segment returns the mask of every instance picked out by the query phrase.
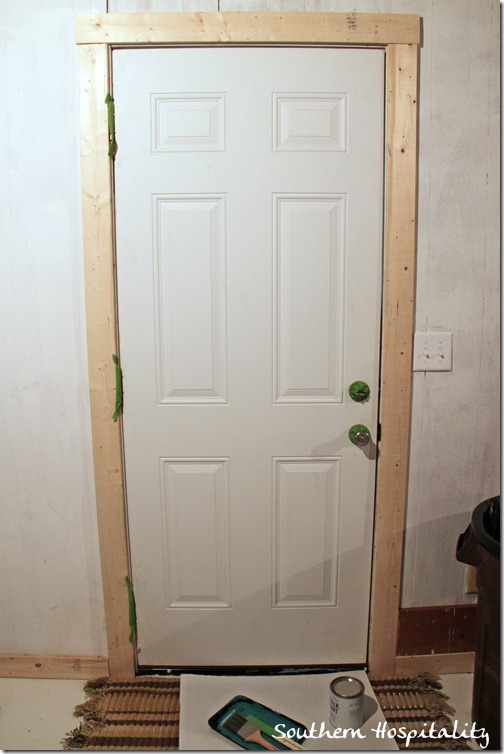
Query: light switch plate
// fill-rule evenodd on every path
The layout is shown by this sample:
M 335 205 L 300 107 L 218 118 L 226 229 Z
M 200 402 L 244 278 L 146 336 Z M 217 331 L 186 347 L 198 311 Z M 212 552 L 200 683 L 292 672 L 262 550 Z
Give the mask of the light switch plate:
M 414 336 L 413 363 L 413 371 L 452 371 L 453 347 L 453 332 L 416 332 Z

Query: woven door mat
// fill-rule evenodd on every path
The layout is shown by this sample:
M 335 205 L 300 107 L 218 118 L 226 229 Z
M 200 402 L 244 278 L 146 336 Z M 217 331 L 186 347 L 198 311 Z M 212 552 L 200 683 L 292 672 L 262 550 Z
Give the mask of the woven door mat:
M 146 677 L 128 681 L 113 681 L 105 678 L 90 682 L 84 687 L 88 700 L 76 708 L 74 715 L 83 718 L 82 723 L 67 735 L 62 743 L 65 750 L 178 750 L 180 707 L 179 703 L 180 681 L 179 677 Z M 400 749 L 423 750 L 466 750 L 471 749 L 463 738 L 454 738 L 452 722 L 448 716 L 455 714 L 443 692 L 439 677 L 425 673 L 414 677 L 402 678 L 371 678 L 371 684 L 388 723 L 388 727 L 405 730 L 405 734 L 395 736 Z M 418 734 L 406 744 L 406 735 L 413 731 Z M 445 729 L 446 736 L 437 737 Z M 428 736 L 432 729 L 435 736 Z
M 129 681 L 115 681 L 107 679 L 101 679 L 87 683 L 84 688 L 88 700 L 75 709 L 74 716 L 83 717 L 83 721 L 77 728 L 70 732 L 62 742 L 63 748 L 69 750 L 85 749 L 92 750 L 178 750 L 180 706 L 180 678 L 145 677 Z
M 389 729 L 402 730 L 395 736 L 399 749 L 418 750 L 471 750 L 465 737 L 459 737 L 460 729 L 455 729 L 449 715 L 455 715 L 455 711 L 449 704 L 447 695 L 442 692 L 442 685 L 439 677 L 428 673 L 424 673 L 413 677 L 393 678 L 371 678 L 370 682 L 387 721 Z

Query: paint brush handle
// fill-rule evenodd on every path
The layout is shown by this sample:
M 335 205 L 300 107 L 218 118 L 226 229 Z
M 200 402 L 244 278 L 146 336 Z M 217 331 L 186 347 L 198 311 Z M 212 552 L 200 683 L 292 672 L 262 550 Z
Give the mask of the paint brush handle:
M 304 750 L 304 747 L 298 742 L 286 737 L 287 738 L 281 738 L 277 739 L 279 744 L 291 750 Z
M 252 715 L 246 715 L 247 720 L 257 726 L 258 729 L 272 738 L 281 745 L 291 750 L 303 750 L 304 747 L 299 743 L 291 738 L 285 737 L 281 738 L 276 735 L 277 732 L 274 728 L 258 718 Z
M 278 747 L 271 744 L 262 736 L 261 731 L 257 729 L 257 730 L 250 734 L 244 739 L 248 742 L 252 742 L 259 745 L 263 748 L 269 750 L 275 751 L 279 751 Z

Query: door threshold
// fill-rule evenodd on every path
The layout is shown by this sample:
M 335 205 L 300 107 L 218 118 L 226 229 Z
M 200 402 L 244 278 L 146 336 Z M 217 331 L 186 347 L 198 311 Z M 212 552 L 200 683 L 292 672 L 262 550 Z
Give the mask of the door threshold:
M 311 674 L 363 670 L 367 671 L 367 667 L 364 663 L 358 664 L 331 664 L 300 666 L 285 666 L 281 665 L 273 666 L 178 666 L 174 667 L 156 666 L 139 666 L 137 670 L 137 676 L 178 676 L 185 674 L 228 676 L 255 676 Z

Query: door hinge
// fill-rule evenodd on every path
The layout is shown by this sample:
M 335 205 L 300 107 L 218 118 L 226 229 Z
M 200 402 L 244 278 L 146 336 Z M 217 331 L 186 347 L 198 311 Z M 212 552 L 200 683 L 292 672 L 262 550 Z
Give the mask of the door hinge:
M 123 410 L 123 379 L 122 370 L 117 355 L 113 354 L 112 357 L 115 367 L 115 403 L 114 412 L 112 416 L 112 420 L 117 421 L 119 416 Z
M 377 428 L 377 442 L 379 442 L 381 441 L 382 433 L 381 423 L 379 422 L 378 421 Z
M 128 616 L 130 632 L 129 637 L 130 644 L 134 644 L 135 639 L 137 634 L 136 615 L 136 608 L 134 596 L 133 587 L 131 582 L 129 576 L 125 576 L 125 582 L 126 586 L 128 595 L 129 607 L 129 612 Z
M 108 132 L 109 142 L 108 155 L 113 161 L 117 150 L 117 144 L 115 136 L 115 106 L 113 98 L 111 96 L 108 92 L 105 99 L 105 104 L 107 105 L 108 115 Z

